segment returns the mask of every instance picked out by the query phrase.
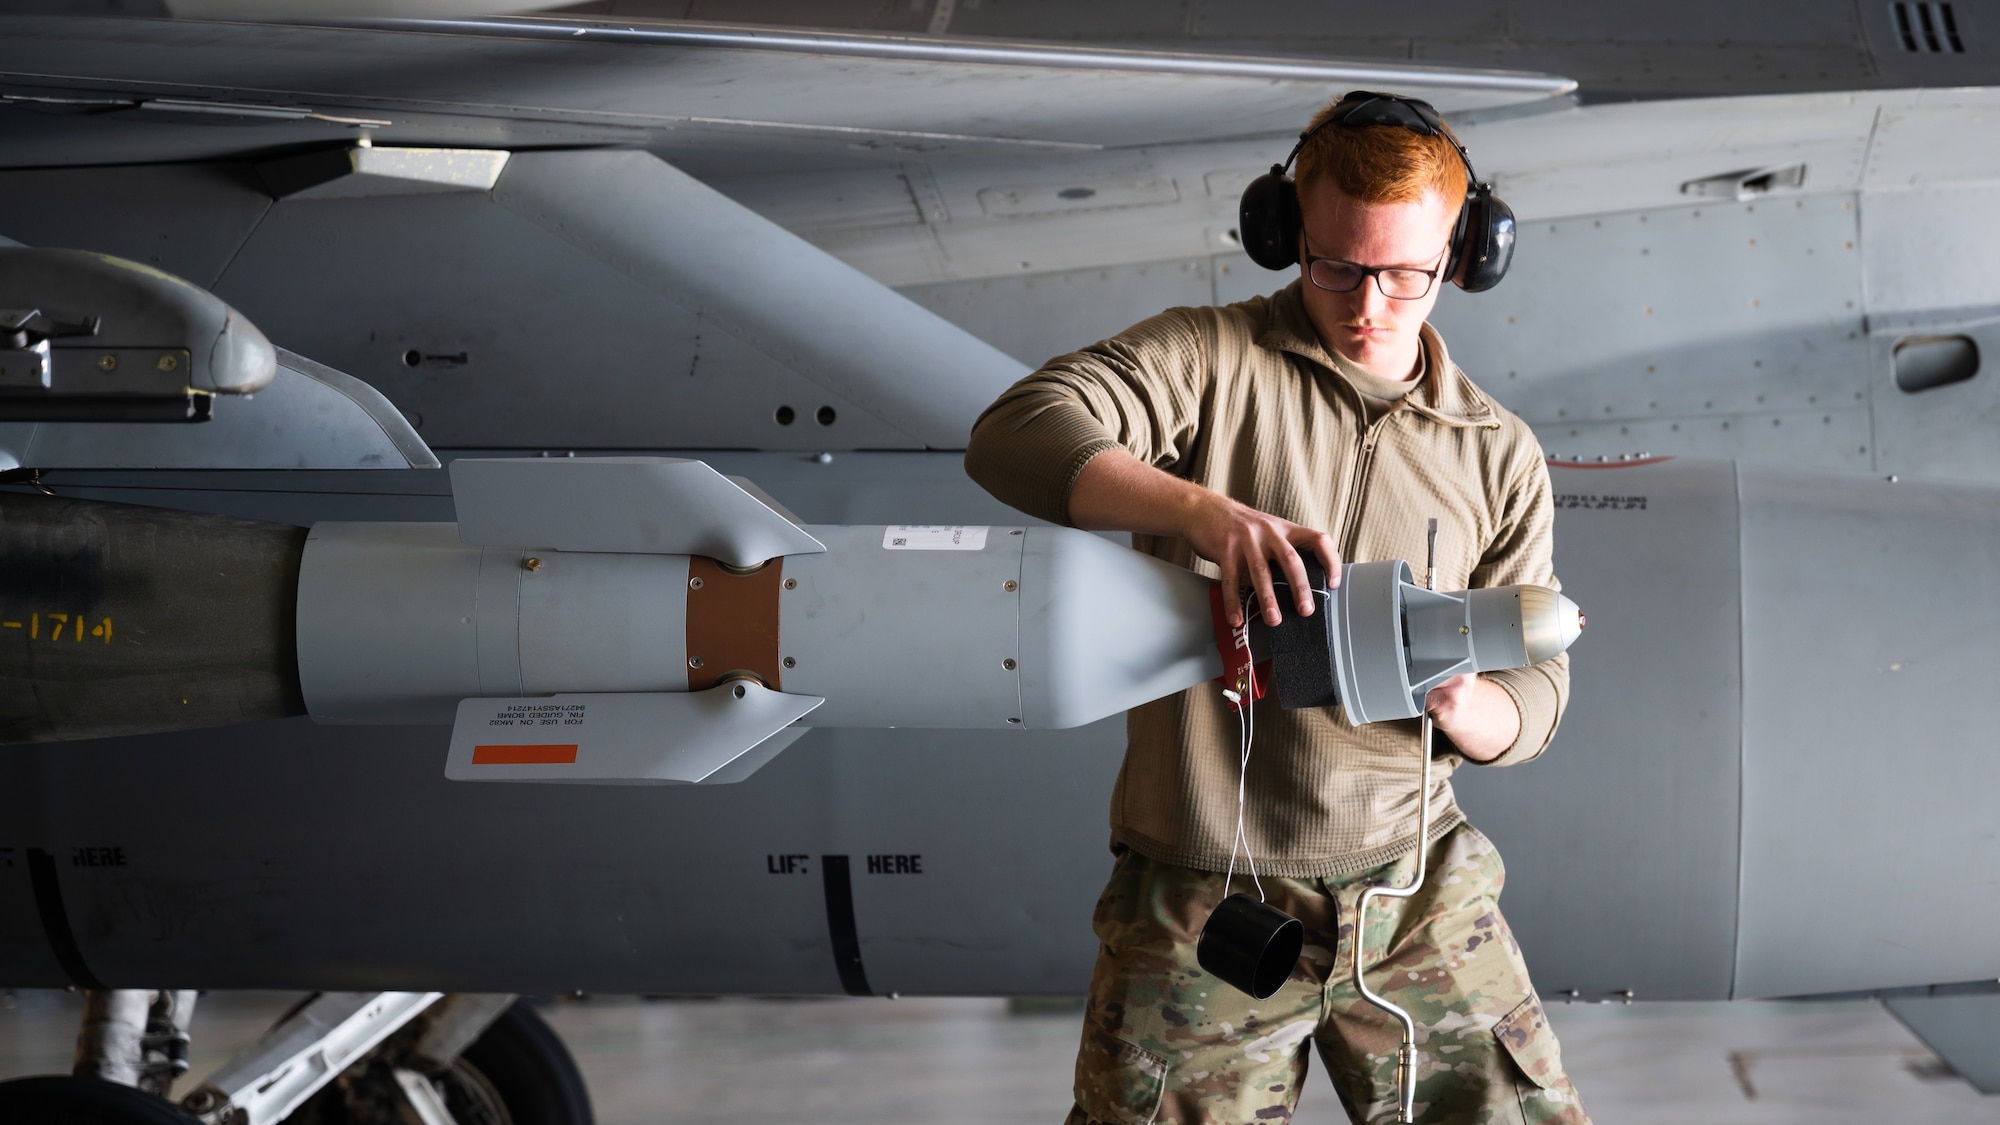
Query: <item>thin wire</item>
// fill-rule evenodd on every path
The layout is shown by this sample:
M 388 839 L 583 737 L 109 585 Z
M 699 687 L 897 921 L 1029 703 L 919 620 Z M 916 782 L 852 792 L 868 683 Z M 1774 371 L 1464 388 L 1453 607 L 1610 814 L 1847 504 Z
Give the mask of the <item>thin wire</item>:
M 1245 831 L 1245 797 L 1247 782 L 1247 766 L 1254 741 L 1254 710 L 1252 706 L 1256 697 L 1256 687 L 1254 661 L 1245 664 L 1244 693 L 1240 695 L 1225 688 L 1224 694 L 1237 704 L 1236 712 L 1239 724 L 1239 782 L 1236 823 L 1232 843 L 1232 850 L 1225 882 L 1224 898 L 1228 898 L 1235 867 L 1236 855 L 1239 847 L 1244 854 L 1261 902 L 1267 901 Z M 1241 604 L 1247 632 L 1249 597 L 1246 593 Z
M 1242 838 L 1244 853 L 1258 891 L 1260 902 L 1265 901 L 1265 895 L 1243 824 L 1243 789 L 1247 781 L 1247 767 L 1254 741 L 1255 729 L 1255 718 L 1254 703 L 1257 697 L 1257 686 L 1254 660 L 1246 665 L 1246 677 L 1249 693 L 1244 710 L 1248 713 L 1247 732 L 1239 775 L 1239 811 L 1237 831 Z

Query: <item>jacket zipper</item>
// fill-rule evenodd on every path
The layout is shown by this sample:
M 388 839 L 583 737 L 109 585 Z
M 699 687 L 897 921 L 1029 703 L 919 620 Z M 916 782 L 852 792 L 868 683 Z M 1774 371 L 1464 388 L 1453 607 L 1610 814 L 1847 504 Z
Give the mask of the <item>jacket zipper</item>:
M 1393 411 L 1370 423 L 1364 422 L 1361 442 L 1351 480 L 1349 500 L 1342 521 L 1344 533 L 1340 547 L 1342 563 L 1350 563 L 1358 536 L 1358 514 L 1373 456 L 1377 435 L 1377 428 L 1382 425 L 1393 415 Z

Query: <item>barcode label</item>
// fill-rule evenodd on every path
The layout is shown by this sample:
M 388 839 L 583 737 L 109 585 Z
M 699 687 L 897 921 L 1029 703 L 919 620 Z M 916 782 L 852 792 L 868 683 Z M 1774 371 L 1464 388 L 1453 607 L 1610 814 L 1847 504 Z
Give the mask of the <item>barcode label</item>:
M 885 528 L 883 546 L 886 550 L 951 550 L 976 551 L 984 548 L 989 530 L 988 526 L 899 525 Z

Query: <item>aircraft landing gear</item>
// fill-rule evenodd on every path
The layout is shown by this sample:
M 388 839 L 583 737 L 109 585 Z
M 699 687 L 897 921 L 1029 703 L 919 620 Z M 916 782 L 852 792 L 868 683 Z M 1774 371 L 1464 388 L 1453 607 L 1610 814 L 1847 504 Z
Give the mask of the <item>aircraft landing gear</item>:
M 23 1078 L 0 1083 L 0 1121 L 53 1125 L 199 1125 L 199 1120 L 157 1094 L 98 1078 L 63 1075 L 47 1075 Z
M 488 1079 L 508 1110 L 513 1125 L 593 1125 L 593 1114 L 585 1082 L 570 1053 L 555 1033 L 526 1002 L 516 1001 L 463 1053 L 460 1059 Z
M 323 1125 L 593 1125 L 584 1079 L 563 1044 L 531 1008 L 504 994 L 324 993 L 309 997 L 216 1072 L 178 1106 L 166 1099 L 174 1079 L 186 1070 L 187 1030 L 195 993 L 96 989 L 88 994 L 74 1075 L 35 1077 L 0 1083 L 0 1122 L 40 1125 Z
M 425 1125 L 592 1125 L 593 1117 L 583 1077 L 560 1039 L 527 1003 L 514 1000 L 447 1066 L 412 1069 L 406 1056 L 398 1065 L 379 1057 L 345 1071 L 285 1119 L 286 1125 L 403 1125 L 409 1115 L 398 1116 L 401 1105 L 409 1105 Z M 449 1117 L 429 1117 L 424 1110 L 433 1097 Z
M 197 1119 L 165 1099 L 174 1081 L 187 1070 L 188 1028 L 197 994 L 193 991 L 95 990 L 87 991 L 72 1075 L 38 1076 L 0 1083 L 0 1122 L 40 1125 L 199 1125 Z

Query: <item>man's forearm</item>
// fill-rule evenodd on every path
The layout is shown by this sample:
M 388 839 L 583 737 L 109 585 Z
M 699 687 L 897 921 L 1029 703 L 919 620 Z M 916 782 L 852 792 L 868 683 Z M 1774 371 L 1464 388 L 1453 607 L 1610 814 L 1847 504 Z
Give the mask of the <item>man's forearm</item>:
M 1187 541 L 1197 555 L 1218 565 L 1222 587 L 1232 593 L 1246 583 L 1253 588 L 1266 623 L 1275 626 L 1282 619 L 1270 568 L 1277 567 L 1296 596 L 1297 613 L 1311 614 L 1314 607 L 1299 551 L 1314 553 L 1331 577 L 1339 574 L 1339 559 L 1330 538 L 1324 533 L 1254 509 L 1204 487 L 1163 472 L 1121 449 L 1108 449 L 1092 458 L 1073 481 L 1067 503 L 1068 520 L 1077 527 L 1179 537 Z M 1231 626 L 1241 623 L 1242 606 L 1232 598 L 1229 610 Z
M 1207 489 L 1148 465 L 1123 449 L 1108 449 L 1094 456 L 1077 476 L 1068 498 L 1068 520 L 1078 528 L 1170 536 L 1184 535 L 1189 513 L 1199 503 Z
M 1491 761 L 1507 751 L 1518 740 L 1521 729 L 1521 716 L 1512 696 L 1505 688 L 1482 677 L 1467 674 L 1434 689 L 1425 700 L 1439 730 L 1448 736 L 1466 758 L 1482 762 Z

